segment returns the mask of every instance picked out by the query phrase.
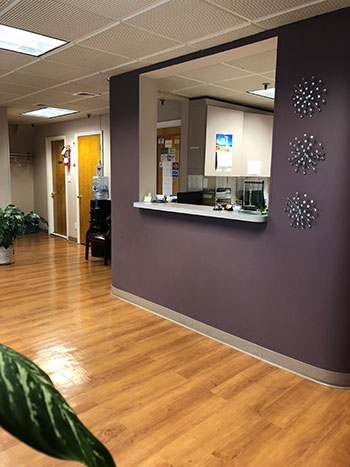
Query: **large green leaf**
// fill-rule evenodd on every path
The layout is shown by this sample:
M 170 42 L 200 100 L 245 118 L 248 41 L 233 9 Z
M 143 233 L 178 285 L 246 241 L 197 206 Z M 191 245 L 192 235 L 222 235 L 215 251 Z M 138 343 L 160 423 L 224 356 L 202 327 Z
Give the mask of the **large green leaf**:
M 79 461 L 89 467 L 115 467 L 115 463 L 109 452 L 105 447 L 81 422 L 62 396 L 54 387 L 48 375 L 26 357 L 5 346 L 0 344 L 0 425 L 23 442 L 44 453 L 60 459 Z

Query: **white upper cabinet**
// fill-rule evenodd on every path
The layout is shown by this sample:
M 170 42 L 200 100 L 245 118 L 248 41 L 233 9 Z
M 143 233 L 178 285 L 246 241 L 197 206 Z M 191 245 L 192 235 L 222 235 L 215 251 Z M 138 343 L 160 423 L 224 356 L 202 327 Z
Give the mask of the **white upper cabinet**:
M 249 176 L 270 177 L 272 142 L 273 116 L 256 112 L 243 111 L 220 107 L 212 106 L 207 106 L 206 132 L 205 147 L 204 176 Z M 217 156 L 217 142 L 221 134 L 228 140 L 226 154 L 223 152 Z M 221 170 L 218 166 L 221 160 L 226 160 L 227 167 Z
M 244 112 L 243 134 L 242 159 L 241 176 L 253 176 L 270 177 L 272 145 L 273 115 L 267 115 L 259 114 Z
M 242 146 L 244 113 L 241 111 L 211 106 L 207 106 L 207 113 L 206 139 L 205 154 L 205 159 L 204 176 L 235 176 L 242 172 Z M 220 162 L 217 156 L 217 150 L 216 146 L 219 135 L 225 135 L 230 138 L 229 145 L 227 149 L 227 157 L 229 168 L 223 171 L 217 170 L 217 166 Z M 224 151 L 221 152 L 225 155 Z

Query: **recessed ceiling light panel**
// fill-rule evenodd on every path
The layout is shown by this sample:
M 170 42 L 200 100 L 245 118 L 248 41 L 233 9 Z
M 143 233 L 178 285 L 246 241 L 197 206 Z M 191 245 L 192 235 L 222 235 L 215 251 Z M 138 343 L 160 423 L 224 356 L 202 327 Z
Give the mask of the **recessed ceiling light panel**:
M 275 88 L 265 88 L 267 89 L 263 89 L 251 91 L 247 91 L 247 93 L 257 95 L 259 96 L 268 98 L 273 99 L 275 98 Z
M 59 108 L 48 107 L 40 109 L 23 113 L 21 114 L 27 116 L 31 116 L 45 118 L 53 118 L 67 115 L 77 113 L 80 111 L 74 110 L 63 109 Z
M 67 43 L 66 41 L 56 39 L 16 28 L 3 25 L 0 25 L 0 49 L 3 49 L 38 57 L 45 53 L 54 49 Z

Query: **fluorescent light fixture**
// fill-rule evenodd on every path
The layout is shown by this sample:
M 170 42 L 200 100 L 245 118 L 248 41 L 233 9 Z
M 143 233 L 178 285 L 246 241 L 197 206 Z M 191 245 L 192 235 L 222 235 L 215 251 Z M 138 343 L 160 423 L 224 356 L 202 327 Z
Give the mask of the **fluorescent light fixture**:
M 58 108 L 50 107 L 46 107 L 40 109 L 23 113 L 21 114 L 27 116 L 31 116 L 45 118 L 53 118 L 57 117 L 72 114 L 80 112 L 76 110 L 71 110 Z
M 12 27 L 0 25 L 0 49 L 3 49 L 17 52 L 37 57 L 62 45 L 67 43 L 67 41 L 60 40 Z
M 276 98 L 275 97 L 275 88 L 265 88 L 267 89 L 263 89 L 251 91 L 247 91 L 247 93 L 256 95 L 272 99 Z

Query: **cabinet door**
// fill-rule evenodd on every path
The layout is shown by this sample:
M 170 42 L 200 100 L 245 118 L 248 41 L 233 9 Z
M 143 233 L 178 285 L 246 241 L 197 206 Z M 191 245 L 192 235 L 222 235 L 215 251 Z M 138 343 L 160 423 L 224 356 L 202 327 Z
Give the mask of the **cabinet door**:
M 204 171 L 205 142 L 206 126 L 206 107 L 205 102 L 195 101 L 189 103 L 189 123 L 188 146 L 188 156 L 187 167 L 189 175 L 197 175 L 195 174 L 203 175 Z
M 272 144 L 273 116 L 244 112 L 243 136 L 242 167 L 242 176 L 251 176 L 270 177 L 271 164 Z
M 208 106 L 207 111 L 205 162 L 205 168 L 204 172 L 205 176 L 228 177 L 237 176 L 241 175 L 242 169 L 242 147 L 243 121 L 244 112 L 231 109 L 212 106 Z M 231 167 L 226 171 L 216 171 L 217 143 L 222 135 L 223 135 L 230 140 L 230 146 L 225 151 Z

